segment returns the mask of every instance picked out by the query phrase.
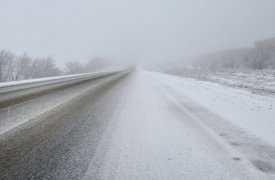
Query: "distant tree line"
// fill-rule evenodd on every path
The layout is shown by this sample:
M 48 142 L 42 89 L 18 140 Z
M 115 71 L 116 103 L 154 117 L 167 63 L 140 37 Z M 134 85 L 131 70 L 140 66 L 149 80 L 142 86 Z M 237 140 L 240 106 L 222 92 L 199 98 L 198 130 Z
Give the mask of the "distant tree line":
M 192 65 L 193 68 L 198 69 L 206 69 L 210 71 L 217 71 L 225 69 L 249 69 L 256 70 L 271 69 L 275 69 L 275 38 L 271 38 L 273 39 L 269 39 L 255 42 L 254 47 L 250 48 L 242 48 L 226 50 L 201 56 L 195 59 Z
M 219 51 L 212 53 L 201 55 L 194 58 L 188 58 L 177 60 L 168 60 L 170 61 L 154 64 L 149 64 L 147 67 L 148 69 L 178 74 L 187 73 L 194 73 L 201 72 L 199 73 L 209 72 L 213 72 L 229 70 L 229 71 L 252 70 L 265 70 L 263 69 L 275 70 L 275 38 L 269 39 L 255 42 L 253 47 L 247 48 L 238 48 Z
M 37 78 L 44 77 L 61 75 L 62 71 L 55 65 L 54 60 L 52 57 L 42 58 L 38 58 L 32 59 L 29 55 L 25 54 L 18 56 L 17 56 L 11 52 L 6 50 L 0 50 L 0 81 L 9 81 L 27 79 Z
M 107 58 L 97 57 L 93 57 L 85 63 L 83 64 L 77 61 L 73 61 L 66 63 L 64 71 L 64 74 L 74 74 L 90 72 L 95 71 L 97 70 L 107 68 L 105 67 L 115 66 L 114 62 Z
M 91 59 L 86 63 L 82 64 L 76 61 L 74 62 L 69 62 L 66 64 L 64 69 L 60 69 L 60 68 L 56 66 L 54 57 L 38 58 L 33 58 L 27 54 L 19 55 L 19 56 L 9 51 L 5 50 L 0 50 L 0 82 L 19 80 L 38 78 L 44 77 L 57 76 L 67 74 L 71 74 L 84 73 L 98 70 L 110 65 L 109 60 L 105 58 L 96 57 Z

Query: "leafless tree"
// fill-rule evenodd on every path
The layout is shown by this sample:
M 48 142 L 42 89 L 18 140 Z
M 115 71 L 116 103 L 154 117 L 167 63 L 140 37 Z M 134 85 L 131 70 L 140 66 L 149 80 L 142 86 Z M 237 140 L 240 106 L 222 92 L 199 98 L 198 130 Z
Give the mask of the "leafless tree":
M 15 56 L 14 54 L 10 52 L 5 50 L 1 50 L 0 53 L 0 81 L 8 81 L 12 80 L 13 74 L 14 64 Z
M 84 67 L 81 63 L 77 62 L 68 62 L 67 64 L 66 62 L 65 70 L 65 74 L 76 74 L 85 72 Z
M 31 79 L 32 77 L 33 72 L 32 65 L 32 58 L 26 53 L 21 56 L 18 56 L 16 59 L 15 67 L 14 72 L 14 80 Z
M 32 78 L 48 77 L 51 76 L 57 76 L 62 74 L 62 71 L 56 67 L 56 65 L 54 63 L 54 59 L 51 57 L 47 57 L 49 58 L 43 58 L 35 59 L 32 64 L 32 67 L 31 67 L 33 70 Z
M 89 72 L 103 69 L 107 67 L 113 66 L 112 65 L 112 61 L 111 63 L 110 59 L 99 57 L 94 57 L 92 58 L 91 58 L 85 66 L 85 71 Z
M 250 62 L 251 68 L 255 69 L 274 68 L 275 68 L 275 38 L 272 38 L 272 39 L 260 41 L 255 42 L 255 46 L 251 51 L 249 55 L 249 59 L 248 61 Z
M 225 69 L 240 69 L 238 68 L 247 69 L 253 69 L 258 70 L 275 68 L 275 38 L 255 42 L 254 47 L 250 48 L 243 48 L 220 51 L 198 57 L 194 63 L 194 67 L 196 67 L 199 69 L 205 69 L 211 71 L 222 71 Z

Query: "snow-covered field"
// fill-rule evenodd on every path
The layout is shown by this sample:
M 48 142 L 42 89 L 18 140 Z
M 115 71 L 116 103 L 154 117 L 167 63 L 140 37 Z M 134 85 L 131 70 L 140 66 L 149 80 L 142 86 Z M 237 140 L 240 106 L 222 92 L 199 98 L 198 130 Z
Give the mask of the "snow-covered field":
M 152 77 L 160 82 L 165 84 L 171 89 L 175 92 L 186 97 L 190 98 L 200 105 L 206 108 L 245 130 L 263 140 L 273 146 L 275 146 L 275 97 L 271 95 L 267 96 L 255 94 L 249 91 L 243 89 L 235 88 L 230 87 L 208 81 L 197 80 L 193 78 L 188 78 L 170 75 L 156 72 L 157 73 L 147 73 Z
M 204 80 L 208 80 L 214 82 L 220 83 L 228 86 L 246 89 L 252 91 L 253 93 L 264 94 L 275 94 L 275 71 L 273 70 L 245 70 L 239 71 L 227 70 L 227 71 L 211 73 L 205 73 L 207 72 L 201 73 L 189 72 L 181 74 L 184 76 L 191 77 L 192 77 L 196 79 Z

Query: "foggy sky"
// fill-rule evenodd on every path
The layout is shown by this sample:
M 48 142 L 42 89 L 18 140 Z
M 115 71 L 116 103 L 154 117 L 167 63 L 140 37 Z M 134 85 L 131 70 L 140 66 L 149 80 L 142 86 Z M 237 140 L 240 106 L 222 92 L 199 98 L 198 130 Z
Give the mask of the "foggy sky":
M 251 45 L 253 41 L 268 38 L 275 36 L 275 0 L 270 0 L 0 0 L 0 49 L 7 49 L 19 54 L 26 52 L 33 56 L 43 56 L 53 55 L 60 65 L 67 61 L 85 61 L 94 56 L 101 56 L 140 62 L 159 60 L 172 60 L 227 48 L 241 47 Z

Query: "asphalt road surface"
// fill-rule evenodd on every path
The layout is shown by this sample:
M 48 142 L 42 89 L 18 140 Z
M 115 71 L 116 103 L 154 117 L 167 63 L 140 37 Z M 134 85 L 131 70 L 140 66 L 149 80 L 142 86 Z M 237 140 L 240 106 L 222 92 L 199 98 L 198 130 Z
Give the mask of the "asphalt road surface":
M 3 128 L 0 137 L 0 179 L 88 179 L 119 180 L 138 179 L 142 180 L 149 179 L 255 179 L 271 179 L 275 178 L 272 166 L 262 169 L 258 167 L 242 152 L 232 146 L 217 133 L 203 122 L 203 118 L 199 118 L 196 114 L 186 108 L 190 100 L 181 101 L 165 86 L 150 76 L 150 72 L 142 71 L 136 71 L 123 76 L 117 76 L 107 77 L 71 88 L 57 92 L 0 110 L 0 119 L 5 126 L 13 127 L 8 129 Z M 36 114 L 31 115 L 32 111 L 41 112 Z M 12 126 L 9 121 L 16 122 Z M 57 104 L 58 98 L 63 99 Z M 42 110 L 41 103 L 46 111 Z

